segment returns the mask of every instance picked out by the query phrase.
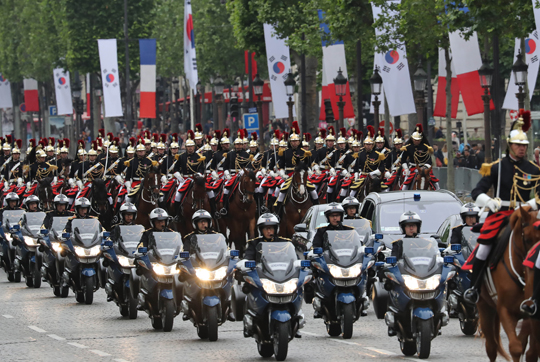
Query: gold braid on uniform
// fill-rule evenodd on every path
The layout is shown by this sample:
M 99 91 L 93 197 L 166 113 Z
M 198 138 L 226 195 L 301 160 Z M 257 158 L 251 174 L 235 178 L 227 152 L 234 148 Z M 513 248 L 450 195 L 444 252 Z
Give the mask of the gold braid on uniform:
M 520 202 L 525 203 L 526 201 L 520 196 L 519 190 L 529 191 L 529 193 L 537 188 L 540 181 L 540 176 L 534 176 L 534 177 L 530 174 L 531 178 L 527 178 L 520 176 L 514 174 L 513 179 L 513 184 L 511 189 L 510 198 L 510 208 L 516 208 L 517 197 L 519 197 Z M 518 166 L 514 166 L 517 170 L 523 174 L 527 174 L 529 173 L 523 172 Z M 535 192 L 534 196 L 537 203 L 540 203 L 540 201 Z M 524 186 L 519 186 L 518 183 L 519 180 L 523 181 Z M 530 183 L 532 185 L 529 187 L 525 187 Z
M 238 170 L 242 169 L 243 168 L 249 164 L 251 162 L 252 156 L 246 158 L 239 156 L 235 158 L 235 169 Z
M 431 156 L 430 156 L 429 152 L 425 152 L 425 153 L 426 154 L 422 155 L 417 152 L 415 152 L 414 155 L 414 160 L 416 165 L 424 164 L 429 160 Z

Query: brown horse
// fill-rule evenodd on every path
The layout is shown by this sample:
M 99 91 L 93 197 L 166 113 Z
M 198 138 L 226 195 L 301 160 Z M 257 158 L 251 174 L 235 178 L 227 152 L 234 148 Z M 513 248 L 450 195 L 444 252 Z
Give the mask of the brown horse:
M 193 178 L 192 184 L 185 195 L 182 206 L 182 215 L 177 218 L 176 229 L 183 235 L 193 232 L 192 220 L 193 214 L 197 211 L 201 209 L 207 210 L 209 213 L 211 210 L 206 187 L 206 179 L 200 174 L 195 174 Z M 176 209 L 176 204 L 169 204 L 169 208 L 175 217 Z
M 363 202 L 366 197 L 372 192 L 382 192 L 382 178 L 379 176 L 373 176 L 367 175 L 363 183 L 360 187 L 357 194 L 355 195 L 359 202 Z
M 489 275 L 488 275 L 480 293 L 480 299 L 477 304 L 479 312 L 481 330 L 486 340 L 486 350 L 490 361 L 495 361 L 498 353 L 508 360 L 508 355 L 501 345 L 500 328 L 501 322 L 508 337 L 510 353 L 513 361 L 519 361 L 526 348 L 528 333 L 528 328 L 522 328 L 520 334 L 516 335 L 516 325 L 523 316 L 520 310 L 520 305 L 525 298 L 524 291 L 524 284 L 525 268 L 522 264 L 529 250 L 540 237 L 540 232 L 532 225 L 538 213 L 537 211 L 528 211 L 530 207 L 524 207 L 517 210 L 511 215 L 509 224 L 499 232 L 499 238 L 498 243 L 507 243 L 495 246 L 491 258 L 497 254 L 497 246 L 504 249 L 504 253 L 500 259 L 495 261 L 495 269 L 491 270 L 491 274 L 496 293 L 492 298 L 489 292 L 488 285 Z M 507 235 L 511 234 L 507 241 L 500 235 Z M 527 327 L 527 323 L 523 323 L 524 327 Z
M 242 257 L 247 242 L 246 235 L 250 240 L 256 236 L 256 231 L 257 207 L 254 196 L 257 180 L 254 170 L 243 169 L 243 174 L 237 176 L 237 184 L 235 189 L 230 196 L 228 214 L 220 219 L 220 229 L 223 234 L 226 226 L 229 230 L 229 242 L 230 246 L 234 241 L 235 248 L 239 250 Z
M 528 320 L 530 331 L 530 347 L 526 354 L 526 362 L 538 361 L 540 350 L 540 320 L 532 318 Z M 526 284 L 524 292 L 524 296 L 526 299 L 531 298 L 533 293 L 534 279 L 534 270 L 530 268 L 526 268 Z
M 151 211 L 158 207 L 158 203 L 160 196 L 160 185 L 161 173 L 159 167 L 150 167 L 140 185 L 137 206 L 137 217 L 133 224 L 140 224 L 148 228 L 152 227 L 149 219 L 149 215 Z
M 52 178 L 48 177 L 39 181 L 34 193 L 39 198 L 40 202 L 40 206 L 41 210 L 46 211 L 50 211 L 54 209 L 54 203 L 53 205 L 54 196 L 53 191 L 51 186 Z
M 417 165 L 416 170 L 416 174 L 415 178 L 412 183 L 412 190 L 434 190 L 431 186 L 431 179 L 430 168 L 424 166 L 418 167 Z
M 294 226 L 300 223 L 307 211 L 313 204 L 306 185 L 308 177 L 307 166 L 302 162 L 295 167 L 294 173 L 291 177 L 292 180 L 287 192 L 283 207 L 283 215 L 280 221 L 280 228 L 279 235 L 289 238 L 294 234 Z

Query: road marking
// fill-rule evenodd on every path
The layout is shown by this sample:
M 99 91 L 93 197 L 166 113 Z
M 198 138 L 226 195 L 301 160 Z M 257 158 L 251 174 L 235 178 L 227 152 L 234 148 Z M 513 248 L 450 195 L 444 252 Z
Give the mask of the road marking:
M 48 337 L 52 338 L 59 341 L 63 341 L 66 339 L 55 334 L 49 334 Z
M 98 350 L 90 350 L 90 352 L 91 352 L 98 355 L 102 357 L 108 356 L 112 356 L 111 355 L 105 352 Z
M 321 336 L 318 334 L 309 332 L 303 331 L 300 332 L 303 334 L 305 334 L 315 336 Z
M 42 329 L 35 326 L 29 326 L 27 327 L 39 333 L 46 333 L 46 331 Z
M 379 349 L 371 347 L 364 347 L 364 348 L 381 354 L 388 355 L 395 355 L 395 353 L 381 349 Z
M 129 362 L 129 361 L 122 359 L 114 359 L 114 361 L 119 362 Z
M 3 317 L 7 319 L 10 319 L 15 318 L 13 316 L 9 315 L 3 315 Z
M 78 348 L 84 349 L 86 348 L 90 348 L 86 346 L 75 342 L 70 342 L 66 344 L 68 344 L 74 346 Z
M 360 346 L 360 344 L 353 342 L 346 341 L 338 339 L 330 339 L 330 341 L 346 344 L 351 345 Z

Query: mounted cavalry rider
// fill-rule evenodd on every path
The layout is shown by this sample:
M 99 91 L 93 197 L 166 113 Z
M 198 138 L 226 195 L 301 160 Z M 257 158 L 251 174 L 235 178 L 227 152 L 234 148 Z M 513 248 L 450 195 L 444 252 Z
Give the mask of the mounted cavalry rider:
M 417 123 L 415 131 L 407 142 L 404 147 L 401 148 L 402 154 L 400 158 L 405 175 L 405 180 L 402 187 L 402 190 L 408 190 L 414 179 L 414 172 L 419 168 L 424 167 L 429 168 L 429 171 L 431 178 L 430 182 L 435 190 L 439 190 L 439 180 L 433 175 L 432 166 L 432 161 L 431 156 L 434 152 L 428 141 L 423 133 L 422 125 Z
M 124 184 L 128 192 L 128 196 L 125 201 L 133 203 L 133 197 L 137 194 L 141 182 L 146 175 L 149 169 L 153 166 L 157 166 L 157 162 L 153 161 L 145 155 L 147 151 L 143 140 L 139 138 L 139 142 L 136 148 L 137 157 L 125 161 L 124 165 L 127 167 L 125 171 L 125 182 Z
M 313 154 L 310 149 L 310 142 L 312 138 L 310 133 L 303 133 L 302 142 L 301 148 L 305 150 L 305 151 L 309 151 Z
M 387 181 L 385 182 L 386 186 L 390 187 L 395 181 L 396 177 L 400 177 L 401 161 L 400 156 L 402 152 L 401 149 L 403 145 L 402 129 L 396 129 L 396 136 L 393 140 L 393 144 L 394 146 L 387 159 L 388 162 L 386 166 L 390 165 L 390 170 L 391 174 L 390 177 L 387 177 Z
M 79 167 L 77 176 L 78 178 L 77 184 L 82 191 L 78 194 L 87 195 L 88 191 L 91 187 L 91 182 L 95 179 L 102 178 L 105 170 L 103 164 L 97 160 L 98 156 L 98 141 L 93 141 L 92 146 L 88 153 L 88 160 L 83 162 L 81 166 Z M 84 189 L 82 182 L 79 180 L 83 180 L 84 184 Z
M 512 124 L 510 133 L 507 139 L 508 148 L 505 157 L 490 164 L 483 164 L 480 171 L 483 176 L 471 194 L 477 206 L 489 209 L 492 214 L 487 217 L 477 241 L 479 245 L 473 263 L 473 268 L 471 282 L 472 287 L 464 293 L 464 298 L 471 303 L 477 303 L 483 278 L 483 272 L 486 266 L 491 250 L 496 242 L 499 232 L 507 223 L 509 215 L 520 205 L 530 205 L 532 210 L 538 210 L 538 196 L 540 180 L 540 168 L 534 163 L 526 159 L 527 149 L 529 142 L 526 133 L 531 124 L 530 112 L 520 110 L 519 119 Z M 540 259 L 537 259 L 534 270 L 535 276 L 535 285 L 532 306 L 525 302 L 522 308 L 525 312 L 539 315 L 536 306 L 540 296 L 537 292 L 540 279 Z M 492 198 L 487 195 L 492 185 L 497 198 Z M 532 199 L 531 191 L 535 194 Z
M 227 127 L 223 131 L 223 135 L 219 142 L 222 149 L 218 149 L 214 154 L 211 164 L 210 169 L 216 172 L 216 175 L 224 171 L 223 165 L 224 165 L 227 155 L 230 149 L 230 138 L 229 140 L 230 132 Z
M 39 181 L 47 177 L 52 177 L 54 172 L 58 167 L 53 165 L 45 161 L 46 155 L 43 150 L 37 150 L 36 155 L 37 161 L 31 165 L 30 169 L 30 173 L 29 180 L 35 180 Z
M 314 158 L 315 163 L 314 168 L 317 172 L 320 168 L 320 170 L 324 170 L 328 171 L 334 168 L 338 159 L 338 152 L 334 146 L 336 141 L 334 127 L 330 126 L 327 131 L 328 135 L 325 139 L 326 147 L 322 147 L 318 149 L 317 153 Z
M 22 140 L 16 140 L 16 145 L 13 149 L 11 159 L 4 168 L 3 173 L 3 177 L 6 181 L 4 185 L 4 192 L 10 189 L 10 185 L 16 184 L 20 187 L 23 186 L 23 164 L 20 159 L 20 148 L 22 145 Z
M 274 170 L 277 170 L 279 147 L 280 130 L 275 130 L 268 149 L 265 152 L 262 160 L 260 174 L 263 176 L 259 186 L 256 190 L 256 194 L 262 194 L 262 197 L 267 194 L 267 202 L 268 208 L 271 208 L 275 201 L 274 193 L 278 182 L 275 176 Z M 264 200 L 261 204 L 261 209 L 264 209 Z
M 199 123 L 198 122 L 195 126 L 194 140 L 195 144 L 196 152 L 204 146 L 204 134 L 202 125 Z
M 161 165 L 162 183 L 165 183 L 163 178 L 164 176 L 167 181 L 173 173 L 175 164 L 177 161 L 177 155 L 179 150 L 178 137 L 178 133 L 173 133 L 171 137 L 171 142 L 169 146 L 169 152 L 163 157 L 161 161 Z
M 252 160 L 253 160 L 253 155 L 250 156 L 249 153 L 244 150 L 244 138 L 247 138 L 247 132 L 244 128 L 238 131 L 238 137 L 235 139 L 234 144 L 235 150 L 231 152 L 228 152 L 223 167 L 225 180 L 227 180 L 223 190 L 223 207 L 220 211 L 220 215 L 227 215 L 229 203 L 229 195 L 236 181 L 237 176 L 242 172 L 244 168 L 249 168 Z

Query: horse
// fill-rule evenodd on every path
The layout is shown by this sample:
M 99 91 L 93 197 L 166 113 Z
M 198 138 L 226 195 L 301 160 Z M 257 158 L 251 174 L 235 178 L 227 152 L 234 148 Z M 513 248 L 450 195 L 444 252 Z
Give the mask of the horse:
M 525 360 L 528 362 L 537 361 L 540 353 L 540 320 L 532 318 L 528 320 L 530 331 L 530 347 L 527 351 Z M 526 283 L 524 292 L 524 296 L 526 299 L 531 298 L 533 294 L 534 280 L 534 269 L 529 266 L 526 270 L 526 274 L 525 279 Z M 540 242 L 539 243 L 532 248 L 536 248 Z M 534 262 L 536 260 L 530 260 Z
M 412 190 L 433 190 L 433 188 L 431 184 L 431 177 L 430 168 L 429 168 L 425 166 L 418 167 L 417 165 L 416 170 L 416 175 L 414 180 L 412 183 Z
M 227 215 L 220 219 L 219 228 L 223 234 L 226 226 L 229 230 L 229 244 L 231 245 L 233 241 L 236 247 L 240 252 L 241 257 L 247 244 L 246 233 L 249 239 L 255 238 L 256 234 L 257 204 L 254 197 L 257 179 L 254 170 L 243 169 L 243 171 L 237 175 L 237 181 L 230 194 L 223 197 L 230 197 L 229 204 L 229 209 Z
M 48 177 L 38 181 L 37 185 L 33 194 L 39 197 L 40 202 L 40 206 L 41 210 L 45 211 L 49 211 L 54 209 L 54 203 L 53 205 L 54 198 L 54 194 L 51 186 L 52 178 Z M 24 196 L 29 196 L 28 194 Z
M 525 270 L 523 263 L 528 251 L 540 237 L 540 231 L 536 230 L 533 225 L 538 213 L 537 211 L 530 211 L 528 206 L 517 209 L 510 217 L 510 222 L 498 234 L 498 240 L 488 260 L 488 265 L 495 265 L 494 269 L 488 268 L 486 272 L 492 274 L 484 276 L 485 282 L 480 293 L 480 298 L 477 304 L 479 315 L 479 324 L 486 341 L 486 351 L 490 361 L 495 361 L 498 354 L 509 360 L 508 355 L 502 346 L 500 336 L 500 326 L 501 322 L 508 337 L 510 353 L 513 361 L 517 362 L 526 349 L 528 333 L 528 325 L 527 321 L 523 323 L 524 327 L 518 336 L 516 332 L 516 325 L 523 316 L 520 310 L 520 305 L 525 298 L 523 288 L 525 284 L 523 279 Z M 496 293 L 492 296 L 490 292 L 489 282 L 491 278 Z
M 280 221 L 280 228 L 279 235 L 289 238 L 294 234 L 294 226 L 300 223 L 308 210 L 313 204 L 307 188 L 308 176 L 308 169 L 307 165 L 302 162 L 296 165 L 295 170 L 291 178 L 292 180 L 286 194 L 283 206 L 283 216 Z
M 374 175 L 374 176 L 367 175 L 364 180 L 363 184 L 360 187 L 357 194 L 355 195 L 359 202 L 362 203 L 369 193 L 374 192 L 382 192 L 382 178 L 379 176 Z
M 200 174 L 195 174 L 192 179 L 191 185 L 187 189 L 182 202 L 181 211 L 182 215 L 176 218 L 176 228 L 183 236 L 194 231 L 191 221 L 194 213 L 198 210 L 203 209 L 210 213 L 211 209 L 206 187 L 206 178 Z M 177 210 L 176 202 L 169 205 L 170 214 L 174 215 Z
M 142 182 L 141 183 L 138 198 L 138 202 L 135 202 L 137 206 L 137 217 L 134 222 L 134 224 L 140 224 L 148 228 L 152 227 L 149 217 L 151 211 L 158 207 L 158 204 L 160 196 L 160 186 L 161 172 L 159 167 L 152 166 L 147 172 Z
M 90 215 L 97 216 L 102 226 L 107 230 L 111 229 L 114 214 L 113 216 L 112 208 L 109 202 L 109 199 L 104 179 L 97 178 L 92 181 L 90 192 L 87 197 L 91 204 L 90 211 Z

